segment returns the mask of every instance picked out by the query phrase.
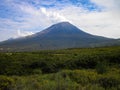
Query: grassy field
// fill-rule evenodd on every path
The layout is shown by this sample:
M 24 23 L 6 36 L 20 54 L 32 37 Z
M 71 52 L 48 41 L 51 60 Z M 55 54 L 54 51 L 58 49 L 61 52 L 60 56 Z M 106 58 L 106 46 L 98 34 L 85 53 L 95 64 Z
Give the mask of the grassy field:
M 116 46 L 118 47 L 111 47 L 93 48 L 89 48 L 81 49 L 77 48 L 73 49 L 55 50 L 48 51 L 30 52 L 12 52 L 0 53 L 0 90 L 120 90 L 120 46 Z

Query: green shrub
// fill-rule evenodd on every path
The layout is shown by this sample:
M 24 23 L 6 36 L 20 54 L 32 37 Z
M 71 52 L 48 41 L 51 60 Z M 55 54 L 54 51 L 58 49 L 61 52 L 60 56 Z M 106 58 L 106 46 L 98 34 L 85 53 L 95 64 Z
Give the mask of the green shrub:
M 102 74 L 107 72 L 107 66 L 106 62 L 99 62 L 96 66 L 96 70 L 98 74 Z
M 32 73 L 35 74 L 42 74 L 42 73 L 41 69 L 34 69 Z
M 11 88 L 13 88 L 15 84 L 14 85 L 14 80 L 11 78 L 4 76 L 0 76 L 0 90 L 14 90 Z
M 120 83 L 120 81 L 113 77 L 104 77 L 99 79 L 99 84 L 106 89 L 107 88 L 108 88 L 117 87 L 115 88 L 119 87 Z

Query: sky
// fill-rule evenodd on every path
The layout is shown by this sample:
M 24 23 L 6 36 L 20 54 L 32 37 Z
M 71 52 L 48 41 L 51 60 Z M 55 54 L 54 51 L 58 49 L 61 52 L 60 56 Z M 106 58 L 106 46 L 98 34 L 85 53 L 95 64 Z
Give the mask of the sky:
M 0 41 L 3 41 L 12 38 L 16 38 L 24 36 L 31 35 L 37 32 L 39 32 L 52 25 L 53 24 L 61 22 L 67 21 L 71 23 L 79 28 L 84 31 L 92 34 L 106 37 L 113 38 L 120 38 L 120 0 L 0 0 Z

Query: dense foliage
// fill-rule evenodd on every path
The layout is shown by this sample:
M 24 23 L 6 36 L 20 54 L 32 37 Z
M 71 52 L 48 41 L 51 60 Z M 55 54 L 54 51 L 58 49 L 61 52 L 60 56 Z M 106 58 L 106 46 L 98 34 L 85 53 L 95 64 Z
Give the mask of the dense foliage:
M 120 48 L 119 46 L 117 47 L 109 47 L 99 48 L 73 49 L 55 50 L 49 51 L 29 52 L 12 52 L 0 53 L 0 90 L 82 90 L 111 90 L 120 90 Z

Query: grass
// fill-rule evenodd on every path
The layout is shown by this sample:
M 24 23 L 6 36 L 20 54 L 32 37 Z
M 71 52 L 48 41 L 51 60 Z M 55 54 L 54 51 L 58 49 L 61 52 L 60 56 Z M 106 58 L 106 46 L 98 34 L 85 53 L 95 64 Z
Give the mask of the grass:
M 14 52 L 0 53 L 0 90 L 120 90 L 120 48 L 119 46 L 117 47 L 112 47 L 94 48 L 78 49 L 80 48 L 73 49 L 57 50 L 49 51 L 29 52 Z

